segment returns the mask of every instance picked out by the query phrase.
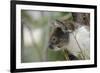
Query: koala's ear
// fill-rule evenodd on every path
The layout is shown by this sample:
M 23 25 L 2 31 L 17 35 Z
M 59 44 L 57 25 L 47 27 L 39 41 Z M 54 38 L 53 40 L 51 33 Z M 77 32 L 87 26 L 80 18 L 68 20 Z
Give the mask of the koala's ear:
M 67 29 L 66 24 L 59 20 L 56 20 L 57 23 L 64 33 L 65 32 L 70 32 L 72 31 L 68 30 L 68 27 Z
M 55 28 L 59 26 L 56 22 L 57 21 L 52 21 L 50 25 L 50 27 Z
M 53 25 L 55 26 L 53 27 L 60 27 L 60 25 L 55 21 Z
M 56 21 L 59 26 L 60 28 L 61 26 L 62 31 L 71 33 L 75 28 L 74 23 L 75 22 L 70 22 L 72 21 L 65 23 L 59 20 L 56 20 Z M 71 27 L 67 27 L 66 24 L 69 25 L 67 24 L 71 24 L 69 26 Z M 76 26 L 77 28 L 77 25 Z
M 61 27 L 65 27 L 65 24 L 61 21 L 56 19 L 57 26 Z
M 55 21 L 52 22 L 50 26 L 52 29 L 60 28 L 63 29 L 63 27 L 61 23 L 55 20 Z
M 60 27 L 58 28 L 62 27 L 62 25 L 59 21 L 56 20 L 52 22 L 52 27 L 55 28 Z
M 66 30 L 66 26 L 65 25 L 62 21 L 58 20 L 56 20 L 56 25 L 63 30 Z

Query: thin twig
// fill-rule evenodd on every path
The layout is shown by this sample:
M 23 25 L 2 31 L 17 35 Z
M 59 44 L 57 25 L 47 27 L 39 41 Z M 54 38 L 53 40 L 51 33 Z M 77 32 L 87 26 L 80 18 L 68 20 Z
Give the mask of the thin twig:
M 74 37 L 79 48 L 82 54 L 83 58 L 84 60 L 85 58 L 85 57 L 82 51 L 81 47 L 78 42 L 76 38 L 73 33 L 72 34 Z
M 61 51 L 63 51 L 65 59 L 68 60 L 69 60 L 68 52 L 64 49 Z

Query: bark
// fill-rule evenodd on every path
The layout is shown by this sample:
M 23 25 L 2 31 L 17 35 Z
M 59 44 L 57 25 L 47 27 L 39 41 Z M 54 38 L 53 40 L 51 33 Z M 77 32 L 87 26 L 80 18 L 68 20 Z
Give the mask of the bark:
M 74 21 L 80 23 L 82 25 L 86 25 L 90 26 L 90 14 L 88 13 L 72 13 L 73 19 Z

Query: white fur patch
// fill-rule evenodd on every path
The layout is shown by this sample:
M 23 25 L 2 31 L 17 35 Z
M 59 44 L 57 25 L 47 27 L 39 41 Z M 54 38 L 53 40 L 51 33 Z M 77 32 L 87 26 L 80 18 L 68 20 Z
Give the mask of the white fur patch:
M 80 54 L 78 53 L 81 53 L 82 51 L 82 53 L 85 57 L 86 59 L 89 58 L 90 54 L 90 35 L 89 31 L 84 27 L 86 26 L 83 26 L 77 29 L 77 30 L 70 34 L 70 40 L 68 45 L 66 46 L 68 50 L 69 51 L 73 54 L 77 56 Z M 73 35 L 74 33 L 74 37 Z M 78 44 L 79 44 L 79 45 L 78 46 Z

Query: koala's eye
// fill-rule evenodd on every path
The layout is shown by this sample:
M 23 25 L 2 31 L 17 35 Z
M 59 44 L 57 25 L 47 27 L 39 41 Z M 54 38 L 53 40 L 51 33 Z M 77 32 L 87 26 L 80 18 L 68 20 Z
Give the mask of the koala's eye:
M 57 41 L 57 38 L 56 37 L 52 37 L 52 41 L 55 42 Z

